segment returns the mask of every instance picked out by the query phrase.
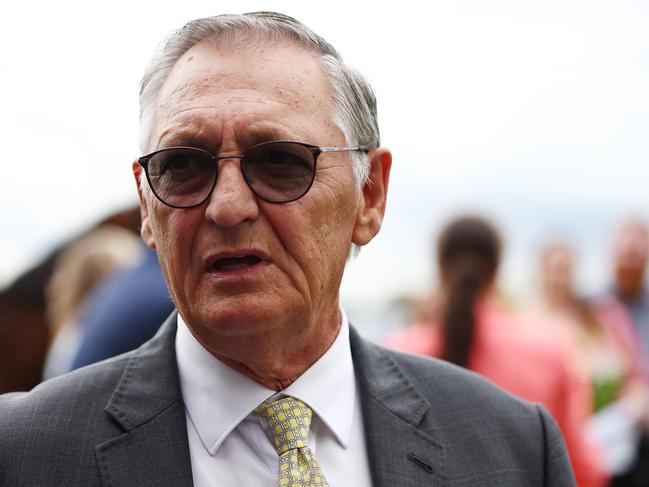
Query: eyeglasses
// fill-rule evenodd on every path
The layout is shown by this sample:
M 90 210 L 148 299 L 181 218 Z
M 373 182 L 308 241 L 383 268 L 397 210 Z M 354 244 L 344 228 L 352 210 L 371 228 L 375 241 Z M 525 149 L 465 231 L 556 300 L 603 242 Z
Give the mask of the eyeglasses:
M 241 172 L 247 184 L 255 195 L 265 201 L 273 203 L 286 203 L 299 199 L 309 191 L 315 178 L 317 157 L 323 153 L 349 151 L 368 151 L 370 146 L 338 147 L 320 147 L 304 143 L 291 141 L 271 141 L 254 145 L 237 156 L 216 156 L 205 150 L 191 147 L 174 147 L 158 150 L 137 160 L 143 168 L 152 191 L 162 203 L 175 208 L 191 208 L 201 205 L 209 198 L 216 185 L 218 173 L 218 161 L 228 159 L 239 159 Z

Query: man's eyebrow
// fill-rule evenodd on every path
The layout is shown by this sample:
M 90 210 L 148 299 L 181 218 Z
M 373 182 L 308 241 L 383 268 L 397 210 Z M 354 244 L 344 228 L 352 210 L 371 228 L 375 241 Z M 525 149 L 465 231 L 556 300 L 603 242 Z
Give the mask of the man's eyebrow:
M 188 128 L 173 131 L 162 135 L 159 139 L 157 145 L 157 149 L 178 146 L 187 146 L 199 148 L 212 152 L 216 154 L 220 149 L 221 141 L 214 138 L 207 138 L 199 133 L 193 128 Z M 280 127 L 268 126 L 253 126 L 248 130 L 244 130 L 236 135 L 236 141 L 238 145 L 242 150 L 260 143 L 278 140 L 292 140 L 296 139 Z
M 253 128 L 252 130 L 246 131 L 237 136 L 237 142 L 243 149 L 260 143 L 277 140 L 284 140 L 288 137 L 284 132 L 275 128 L 267 127 L 257 129 Z
M 179 146 L 186 146 L 199 148 L 207 150 L 213 150 L 221 144 L 217 141 L 209 140 L 199 135 L 194 131 L 186 130 L 188 131 L 175 131 L 172 133 L 166 134 L 159 138 L 158 143 L 158 148 L 165 148 Z

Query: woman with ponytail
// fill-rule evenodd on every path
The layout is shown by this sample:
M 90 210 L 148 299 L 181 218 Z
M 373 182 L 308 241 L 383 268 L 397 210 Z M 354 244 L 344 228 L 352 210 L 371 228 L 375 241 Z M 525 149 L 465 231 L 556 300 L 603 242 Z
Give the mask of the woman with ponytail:
M 438 244 L 438 263 L 441 275 L 444 305 L 441 317 L 445 338 L 443 358 L 448 361 L 467 368 L 469 358 L 475 335 L 476 313 L 483 294 L 487 294 L 492 287 L 500 255 L 500 240 L 496 231 L 486 222 L 474 217 L 465 217 L 454 222 L 441 233 Z
M 385 345 L 407 352 L 440 358 L 474 371 L 519 397 L 545 405 L 557 420 L 567 444 L 578 485 L 582 487 L 598 487 L 607 485 L 608 477 L 602 466 L 599 449 L 586 435 L 586 424 L 592 405 L 592 398 L 590 390 L 573 362 L 575 345 L 568 335 L 555 326 L 545 323 L 543 328 L 524 324 L 525 319 L 508 310 L 495 296 L 495 284 L 501 252 L 501 242 L 498 233 L 490 223 L 480 217 L 466 216 L 450 222 L 440 234 L 437 249 L 440 283 L 435 301 L 437 306 L 432 318 L 416 323 L 388 338 Z

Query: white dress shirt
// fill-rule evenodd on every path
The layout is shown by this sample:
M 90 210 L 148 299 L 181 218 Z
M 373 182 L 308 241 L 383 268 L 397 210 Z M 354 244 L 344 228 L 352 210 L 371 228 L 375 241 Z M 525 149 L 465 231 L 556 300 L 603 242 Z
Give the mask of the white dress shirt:
M 269 437 L 266 419 L 250 413 L 265 400 L 289 395 L 305 402 L 314 411 L 309 438 L 309 445 L 331 487 L 356 486 L 372 486 L 360 404 L 354 373 L 349 338 L 349 324 L 341 308 L 341 325 L 339 335 L 324 355 L 287 388 L 278 393 L 265 387 L 225 365 L 208 352 L 193 336 L 179 314 L 178 329 L 175 343 L 182 395 L 185 404 L 190 455 L 194 487 L 230 486 L 277 486 L 279 458 Z

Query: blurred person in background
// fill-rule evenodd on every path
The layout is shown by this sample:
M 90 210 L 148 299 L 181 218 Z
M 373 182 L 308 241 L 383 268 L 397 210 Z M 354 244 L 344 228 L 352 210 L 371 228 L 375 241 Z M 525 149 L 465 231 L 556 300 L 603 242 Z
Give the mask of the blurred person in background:
M 523 322 L 529 319 L 513 313 L 502 304 L 496 292 L 496 279 L 501 253 L 501 239 L 495 228 L 483 218 L 472 216 L 463 216 L 450 222 L 440 234 L 437 247 L 437 257 L 441 280 L 437 295 L 429 301 L 428 316 L 433 316 L 432 321 L 418 322 L 388 338 L 386 345 L 407 352 L 441 358 L 460 366 L 468 368 L 484 376 L 510 392 L 528 400 L 544 404 L 555 417 L 565 438 L 578 485 L 588 487 L 607 485 L 608 475 L 601 465 L 598 446 L 588 438 L 586 427 L 592 403 L 592 395 L 574 366 L 574 345 L 567 333 L 546 331 Z
M 139 261 L 134 265 L 118 270 L 98 285 L 89 298 L 81 317 L 83 332 L 75 357 L 71 364 L 71 370 L 109 358 L 136 348 L 143 343 L 154 336 L 163 321 L 172 311 L 174 307 L 161 271 L 156 252 L 142 245 L 143 251 Z
M 631 318 L 644 347 L 645 354 L 649 354 L 649 292 L 645 282 L 647 262 L 649 257 L 649 232 L 646 225 L 638 220 L 630 220 L 623 223 L 616 237 L 614 256 L 614 280 L 612 291 L 626 309 Z
M 589 301 L 581 297 L 575 288 L 574 270 L 575 260 L 573 251 L 568 244 L 560 242 L 546 246 L 542 255 L 542 293 L 539 311 L 543 316 L 559 323 L 574 336 L 578 344 L 577 357 L 578 365 L 588 378 L 594 395 L 593 416 L 590 429 L 603 445 L 607 464 L 616 477 L 625 474 L 633 465 L 640 433 L 647 423 L 649 411 L 649 396 L 642 352 L 628 316 L 622 305 L 612 296 Z
M 75 356 L 84 332 L 83 321 L 81 317 L 89 295 L 109 274 L 119 268 L 133 265 L 140 256 L 142 251 L 140 240 L 129 231 L 113 225 L 107 225 L 98 228 L 78 239 L 59 254 L 56 259 L 54 271 L 46 289 L 48 317 L 51 341 L 47 354 L 43 371 L 43 378 L 48 379 L 62 374 L 68 371 Z

